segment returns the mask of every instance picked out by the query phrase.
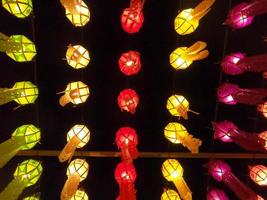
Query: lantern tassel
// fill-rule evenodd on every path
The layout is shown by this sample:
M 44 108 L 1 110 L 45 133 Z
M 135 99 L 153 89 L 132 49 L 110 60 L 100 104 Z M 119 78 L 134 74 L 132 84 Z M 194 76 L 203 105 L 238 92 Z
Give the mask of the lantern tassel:
M 18 43 L 12 40 L 7 36 L 4 34 L 0 32 L 0 51 L 2 52 L 6 52 L 10 51 L 15 52 L 20 50 L 21 49 L 21 45 Z
M 72 99 L 70 98 L 69 94 L 64 94 L 64 95 L 60 97 L 59 102 L 59 104 L 63 107 L 67 105 L 67 104 L 71 102 Z
M 197 5 L 194 9 L 192 13 L 192 15 L 195 20 L 199 20 L 205 16 L 210 10 L 210 7 L 214 4 L 215 0 L 203 0 L 202 2 Z
M 0 105 L 3 105 L 12 101 L 17 98 L 21 96 L 22 92 L 22 90 L 20 89 L 14 89 L 4 88 L 0 88 Z
M 267 54 L 261 54 L 263 55 L 259 55 L 248 57 L 243 58 L 236 63 L 236 67 L 238 67 L 245 70 L 245 71 L 258 72 L 263 72 L 267 71 Z
M 247 16 L 254 16 L 263 14 L 267 13 L 267 0 L 252 0 L 250 4 L 248 4 L 248 6 L 243 9 L 242 8 L 242 13 L 246 15 Z
M 0 199 L 3 200 L 16 200 L 18 199 L 20 195 L 27 186 L 27 185 L 23 179 L 21 180 L 17 179 L 13 179 L 8 185 L 0 194 Z
M 175 181 L 174 179 L 174 183 L 180 195 L 183 200 L 192 200 L 192 194 L 187 184 L 183 178 L 181 176 L 179 179 L 178 177 Z
M 59 156 L 59 158 L 58 156 L 60 162 L 64 162 L 68 160 L 70 161 L 77 147 L 81 141 L 76 135 L 74 135 L 61 152 Z
M 182 144 L 188 148 L 192 153 L 199 153 L 199 148 L 202 144 L 202 141 L 196 138 L 195 137 L 194 139 L 192 135 L 188 135 L 184 140 L 183 142 L 181 139 Z
M 78 189 L 78 188 L 80 181 L 80 176 L 76 173 L 77 174 L 73 174 L 68 177 L 68 179 L 64 185 L 63 189 L 61 193 L 61 200 L 70 200 L 76 192 Z
M 200 113 L 189 109 L 188 111 L 196 115 L 200 115 Z
M 71 13 L 71 14 L 75 15 L 79 14 L 79 12 L 77 8 L 78 7 L 79 7 L 81 3 L 79 2 L 82 0 L 60 0 L 61 3 L 63 7 Z
M 185 60 L 192 61 L 200 60 L 206 58 L 209 54 L 210 53 L 206 50 L 205 50 L 204 49 L 206 48 L 207 44 L 205 42 L 199 41 L 193 44 L 193 45 L 186 49 L 183 56 Z M 202 50 L 204 50 L 204 51 L 202 51 Z

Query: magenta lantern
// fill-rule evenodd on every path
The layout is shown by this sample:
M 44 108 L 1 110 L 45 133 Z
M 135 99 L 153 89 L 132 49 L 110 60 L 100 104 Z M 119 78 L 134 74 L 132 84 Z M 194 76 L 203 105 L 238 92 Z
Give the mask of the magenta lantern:
M 213 188 L 214 189 L 209 190 L 208 194 L 207 195 L 207 200 L 229 200 L 227 196 L 226 195 L 223 190 L 221 190 Z

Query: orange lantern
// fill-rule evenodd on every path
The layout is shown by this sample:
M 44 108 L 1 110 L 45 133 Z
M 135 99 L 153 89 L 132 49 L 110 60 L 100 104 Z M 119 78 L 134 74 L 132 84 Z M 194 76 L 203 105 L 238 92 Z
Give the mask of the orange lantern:
M 127 52 L 122 54 L 119 60 L 119 65 L 121 72 L 128 76 L 130 76 L 136 74 L 140 71 L 141 67 L 140 53 L 136 51 L 129 51 Z
M 265 103 L 258 105 L 257 110 L 258 108 L 259 113 L 260 111 L 264 117 L 267 118 L 267 102 L 263 102 Z
M 266 167 L 262 165 L 257 165 L 255 166 L 251 166 L 249 167 L 250 171 L 250 177 L 254 182 L 260 186 L 267 186 L 267 167 Z
M 130 89 L 126 89 L 122 91 L 121 91 L 117 99 L 118 104 L 122 111 L 131 112 L 129 113 L 134 114 L 136 110 L 136 108 L 139 102 L 139 98 L 137 94 L 134 90 Z
M 261 138 L 265 140 L 265 148 L 267 151 L 267 131 L 265 131 L 259 134 L 260 139 Z
M 86 68 L 90 61 L 90 58 L 88 50 L 83 47 L 84 46 L 78 45 L 73 45 L 75 46 L 69 45 L 66 54 L 66 58 L 68 63 L 72 68 L 77 69 Z

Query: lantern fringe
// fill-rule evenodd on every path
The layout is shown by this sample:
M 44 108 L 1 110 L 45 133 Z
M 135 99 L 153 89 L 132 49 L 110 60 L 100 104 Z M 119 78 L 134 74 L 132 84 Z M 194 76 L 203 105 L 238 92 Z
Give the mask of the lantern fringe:
M 58 156 L 60 162 L 64 162 L 68 160 L 68 162 L 70 162 L 73 155 L 77 147 L 81 141 L 76 135 L 74 135 L 61 152 L 59 156 L 59 158 Z
M 76 173 L 73 174 L 68 177 L 68 179 L 64 185 L 64 186 L 61 193 L 61 200 L 70 200 L 76 192 L 78 189 L 78 188 L 80 181 L 80 176 Z
M 16 200 L 18 199 L 20 195 L 27 186 L 27 185 L 24 180 L 17 179 L 16 178 L 12 180 L 7 186 L 0 194 L 0 199 L 3 200 Z
M 19 97 L 20 97 L 23 90 L 24 89 L 14 89 L 4 88 L 0 88 L 0 105 L 3 105 L 10 102 Z
M 210 7 L 214 4 L 215 0 L 203 0 L 202 2 L 197 5 L 194 9 L 192 13 L 192 15 L 195 20 L 199 20 L 205 16 L 211 9 Z
M 180 195 L 183 200 L 192 200 L 192 193 L 189 188 L 187 184 L 183 178 L 181 177 L 173 181 Z
M 267 13 L 267 0 L 252 0 L 250 4 L 248 4 L 244 9 L 243 8 L 241 12 L 247 16 L 254 16 L 263 14 Z
M 188 135 L 184 140 L 182 143 L 184 147 L 186 147 L 193 153 L 199 153 L 199 148 L 202 144 L 202 141 L 199 139 L 193 137 L 193 135 Z
M 78 10 L 77 10 L 76 6 L 79 6 L 81 0 L 60 0 L 60 2 L 64 8 L 70 12 L 70 13 L 75 14 L 79 14 Z
M 190 61 L 194 61 L 203 59 L 207 57 L 208 57 L 209 53 L 209 51 L 204 49 L 206 48 L 207 44 L 205 42 L 199 41 L 198 41 L 188 48 L 187 48 L 183 54 L 184 54 L 184 60 Z M 203 50 L 204 50 L 205 51 L 201 51 Z

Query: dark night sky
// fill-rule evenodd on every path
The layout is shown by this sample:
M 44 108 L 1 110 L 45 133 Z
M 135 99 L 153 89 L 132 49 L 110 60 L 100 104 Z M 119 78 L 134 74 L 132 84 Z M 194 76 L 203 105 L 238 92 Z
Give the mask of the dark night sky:
M 251 55 L 263 53 L 267 51 L 267 45 L 261 38 L 267 34 L 266 28 L 267 16 L 258 16 L 252 25 L 244 29 L 233 31 L 222 25 L 230 6 L 241 2 L 241 0 L 217 0 L 209 14 L 202 20 L 198 29 L 192 34 L 185 36 L 178 36 L 173 28 L 173 22 L 179 10 L 194 6 L 200 1 L 194 0 L 146 0 L 144 8 L 145 22 L 139 34 L 129 35 L 123 31 L 120 25 L 120 17 L 122 10 L 129 5 L 129 0 L 85 0 L 91 11 L 91 21 L 83 28 L 74 28 L 65 17 L 64 10 L 58 0 L 39 0 L 34 2 L 34 15 L 24 20 L 18 19 L 8 14 L 4 9 L 0 7 L 0 31 L 7 35 L 18 34 L 24 34 L 36 43 L 38 54 L 34 62 L 26 63 L 15 63 L 2 53 L 0 57 L 1 61 L 0 87 L 10 87 L 17 81 L 29 80 L 33 82 L 37 81 L 40 92 L 39 98 L 35 105 L 26 106 L 15 111 L 11 110 L 17 105 L 13 103 L 2 106 L 0 110 L 0 142 L 8 139 L 15 128 L 23 124 L 32 123 L 41 128 L 42 132 L 42 142 L 35 149 L 58 150 L 62 149 L 66 142 L 66 133 L 75 123 L 85 123 L 91 131 L 91 139 L 89 144 L 82 149 L 89 151 L 117 151 L 114 142 L 116 130 L 122 126 L 131 126 L 137 130 L 139 137 L 139 151 L 166 151 L 187 152 L 186 148 L 168 143 L 163 134 L 163 129 L 168 122 L 179 120 L 171 117 L 165 107 L 167 98 L 173 93 L 182 94 L 190 101 L 191 109 L 200 112 L 199 116 L 190 114 L 188 121 L 181 120 L 190 133 L 203 140 L 201 152 L 246 152 L 234 144 L 224 144 L 212 140 L 211 121 L 214 121 L 216 100 L 215 95 L 219 80 L 220 70 L 218 63 L 222 58 L 224 46 L 227 54 L 238 51 Z M 115 199 L 118 194 L 118 187 L 113 177 L 115 167 L 120 159 L 104 158 L 86 158 L 90 165 L 90 171 L 87 179 L 81 185 L 89 195 L 90 199 L 101 200 Z M 138 175 L 136 184 L 138 200 L 154 200 L 159 199 L 164 187 L 173 187 L 172 183 L 167 183 L 162 177 L 160 169 L 163 159 L 139 159 L 134 162 Z M 66 178 L 67 163 L 60 164 L 56 158 L 47 158 L 37 157 L 43 162 L 44 172 L 39 185 L 29 188 L 25 193 L 42 192 L 41 200 L 57 200 Z M 193 193 L 193 200 L 204 200 L 209 185 L 216 185 L 225 190 L 231 200 L 237 199 L 231 192 L 221 184 L 214 181 L 207 175 L 207 170 L 201 166 L 209 160 L 201 159 L 179 159 L 185 170 L 184 176 Z M 242 105 L 230 106 L 219 104 L 217 116 L 219 120 L 231 120 L 244 130 L 252 132 L 260 132 L 267 129 L 266 119 L 257 114 L 255 107 Z M 176 47 L 193 45 L 198 40 L 206 41 L 211 55 L 205 60 L 196 62 L 188 69 L 176 72 L 169 66 L 169 55 Z M 86 103 L 74 108 L 71 104 L 64 108 L 59 106 L 57 92 L 64 90 L 68 82 L 79 80 L 85 82 L 90 87 L 91 95 Z M 63 60 L 68 44 L 80 44 L 84 46 L 90 51 L 91 61 L 87 69 L 75 71 Z M 119 70 L 117 61 L 121 53 L 130 50 L 140 51 L 143 67 L 139 74 L 132 77 L 126 77 Z M 136 90 L 140 98 L 140 104 L 135 115 L 120 112 L 116 102 L 117 95 L 123 89 L 130 87 Z M 248 179 L 247 164 L 267 164 L 266 160 L 227 160 L 238 177 L 260 194 L 267 196 L 266 190 L 259 188 Z M 223 75 L 223 80 L 238 84 L 242 87 L 267 87 L 260 74 L 249 73 L 240 76 L 232 77 Z M 27 158 L 23 157 L 16 157 L 0 171 L 0 191 L 7 184 L 17 164 Z M 229 33 L 225 43 L 224 39 L 227 31 Z

